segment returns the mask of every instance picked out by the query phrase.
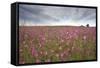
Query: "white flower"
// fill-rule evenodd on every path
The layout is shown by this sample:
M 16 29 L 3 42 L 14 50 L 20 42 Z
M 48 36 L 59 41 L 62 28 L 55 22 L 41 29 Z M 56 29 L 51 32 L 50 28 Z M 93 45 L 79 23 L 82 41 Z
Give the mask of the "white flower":
M 86 36 L 83 36 L 83 40 L 86 40 Z
M 62 50 L 62 47 L 60 45 L 59 50 Z
M 62 44 L 64 41 L 62 38 L 61 40 Z
M 45 55 L 47 55 L 48 54 L 46 50 Z
M 55 50 L 51 50 L 52 54 L 54 51 Z
M 59 57 L 59 54 L 56 54 L 56 57 Z

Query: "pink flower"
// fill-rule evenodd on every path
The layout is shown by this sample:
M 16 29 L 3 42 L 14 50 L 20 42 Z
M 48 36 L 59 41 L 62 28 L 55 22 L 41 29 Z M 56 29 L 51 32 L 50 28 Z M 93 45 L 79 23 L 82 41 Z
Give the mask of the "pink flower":
M 31 49 L 31 53 L 34 57 L 36 55 L 36 51 L 34 47 L 32 47 Z
M 87 37 L 85 36 L 83 36 L 83 40 L 86 40 Z
M 22 64 L 25 64 L 25 61 L 21 61 L 18 63 Z
M 41 37 L 43 38 L 41 39 L 45 41 L 47 39 L 45 37 Z
M 63 57 L 64 55 L 64 53 L 61 53 L 60 56 Z
M 61 39 L 61 43 L 65 42 L 63 41 L 65 40 Z
M 38 59 L 36 59 L 36 63 L 40 63 L 40 60 Z
M 45 44 L 46 40 L 47 39 L 43 36 L 40 36 L 39 41 L 40 42 L 39 45 L 41 47 Z
M 46 39 L 44 35 L 40 35 L 39 38 L 40 36 L 41 41 L 45 41 Z

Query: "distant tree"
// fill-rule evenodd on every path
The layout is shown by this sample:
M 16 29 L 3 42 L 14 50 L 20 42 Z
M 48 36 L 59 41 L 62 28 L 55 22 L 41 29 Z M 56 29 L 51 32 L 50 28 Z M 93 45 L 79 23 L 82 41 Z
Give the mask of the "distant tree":
M 84 27 L 82 24 L 81 27 Z
M 89 27 L 89 24 L 87 24 L 86 27 Z

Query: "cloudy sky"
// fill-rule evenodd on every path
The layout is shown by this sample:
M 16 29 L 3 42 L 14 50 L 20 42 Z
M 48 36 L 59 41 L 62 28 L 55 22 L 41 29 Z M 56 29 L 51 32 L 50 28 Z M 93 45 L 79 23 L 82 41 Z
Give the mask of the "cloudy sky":
M 83 8 L 67 7 L 62 7 L 52 6 L 48 6 L 32 5 L 26 5 L 20 4 L 19 7 L 19 25 L 22 26 L 77 26 L 89 24 L 91 26 L 96 26 L 96 10 L 92 8 Z

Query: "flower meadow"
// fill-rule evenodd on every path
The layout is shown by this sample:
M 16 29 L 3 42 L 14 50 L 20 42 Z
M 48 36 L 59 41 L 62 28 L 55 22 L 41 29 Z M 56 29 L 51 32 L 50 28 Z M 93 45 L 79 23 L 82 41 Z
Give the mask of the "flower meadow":
M 89 27 L 73 26 L 19 26 L 19 62 L 20 64 L 33 63 L 41 63 L 54 62 L 71 61 L 90 60 L 92 60 L 96 59 L 96 28 L 94 27 Z

